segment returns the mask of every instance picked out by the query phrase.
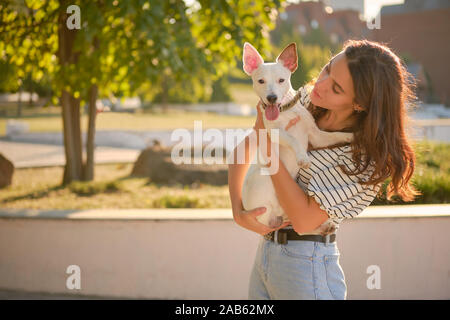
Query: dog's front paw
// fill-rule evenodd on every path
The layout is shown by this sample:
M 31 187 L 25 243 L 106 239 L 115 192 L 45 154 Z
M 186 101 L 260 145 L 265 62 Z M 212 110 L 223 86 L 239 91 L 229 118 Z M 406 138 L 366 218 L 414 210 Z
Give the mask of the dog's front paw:
M 303 168 L 308 169 L 310 167 L 311 163 L 309 160 L 304 160 L 302 161 L 298 161 L 297 163 L 300 168 Z
M 352 132 L 334 132 L 338 134 L 338 139 L 342 141 L 343 142 L 352 142 L 354 137 Z
M 297 163 L 299 167 L 304 168 L 309 168 L 311 164 L 310 159 L 306 156 L 298 154 L 296 155 L 297 161 Z
M 354 138 L 354 134 L 352 133 L 342 133 L 342 140 L 346 142 L 352 142 Z

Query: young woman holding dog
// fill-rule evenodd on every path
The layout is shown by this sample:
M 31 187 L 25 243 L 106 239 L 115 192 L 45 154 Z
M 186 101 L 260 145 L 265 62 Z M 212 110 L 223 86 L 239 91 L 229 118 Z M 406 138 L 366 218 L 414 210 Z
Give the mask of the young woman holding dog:
M 256 151 L 249 148 L 249 135 L 244 139 L 246 160 L 244 164 L 229 164 L 229 188 L 234 220 L 241 226 L 264 236 L 259 243 L 249 285 L 249 299 L 346 299 L 347 291 L 344 274 L 339 262 L 339 251 L 333 237 L 331 241 L 321 236 L 333 234 L 342 220 L 354 217 L 370 204 L 381 189 L 381 184 L 388 178 L 392 178 L 387 190 L 387 200 L 396 194 L 404 201 L 412 201 L 419 192 L 409 183 L 415 167 L 415 155 L 406 133 L 407 122 L 406 105 L 414 99 L 409 76 L 399 58 L 387 47 L 378 43 L 365 40 L 349 40 L 344 45 L 344 49 L 330 60 L 320 73 L 309 96 L 311 102 L 308 107 L 320 129 L 328 131 L 345 131 L 354 133 L 354 141 L 344 146 L 333 146 L 319 150 L 307 149 L 313 163 L 309 169 L 300 169 L 295 182 L 280 160 L 279 169 L 271 178 L 279 201 L 290 220 L 279 227 L 272 229 L 258 222 L 256 217 L 264 212 L 264 208 L 243 210 L 241 194 L 244 178 Z M 280 235 L 279 228 L 290 233 L 287 243 L 272 241 L 276 232 Z M 265 127 L 258 107 L 258 114 L 252 134 L 256 134 Z M 332 227 L 322 234 L 323 227 L 327 222 Z M 267 134 L 268 148 L 267 153 L 270 157 L 270 138 Z

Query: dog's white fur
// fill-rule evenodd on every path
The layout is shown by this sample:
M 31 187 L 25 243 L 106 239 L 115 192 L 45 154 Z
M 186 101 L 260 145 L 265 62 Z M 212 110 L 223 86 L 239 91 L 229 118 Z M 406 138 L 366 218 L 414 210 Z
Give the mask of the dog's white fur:
M 258 104 L 263 115 L 263 122 L 270 135 L 270 129 L 279 129 L 279 156 L 290 175 L 294 179 L 300 167 L 309 167 L 310 161 L 307 154 L 308 142 L 315 148 L 319 148 L 343 142 L 350 142 L 353 138 L 353 133 L 337 132 L 325 132 L 318 128 L 313 117 L 307 109 L 298 101 L 292 108 L 280 113 L 277 119 L 271 121 L 266 118 L 263 106 Z M 278 107 L 292 100 L 296 93 L 290 82 L 290 77 L 297 67 L 297 52 L 295 42 L 288 45 L 277 58 L 275 63 L 265 63 L 255 48 L 247 42 L 244 44 L 243 63 L 243 70 L 252 77 L 254 90 L 265 104 L 270 104 L 266 97 L 270 95 L 276 95 L 276 103 Z M 242 201 L 245 210 L 251 210 L 260 207 L 266 207 L 266 211 L 257 217 L 258 221 L 272 228 L 277 227 L 289 220 L 279 203 L 276 194 L 270 175 L 262 175 L 259 163 L 251 164 L 245 178 L 242 193 Z M 285 128 L 289 121 L 300 115 L 300 120 L 286 131 Z M 261 79 L 265 80 L 263 84 L 259 83 Z M 278 82 L 282 78 L 284 82 Z

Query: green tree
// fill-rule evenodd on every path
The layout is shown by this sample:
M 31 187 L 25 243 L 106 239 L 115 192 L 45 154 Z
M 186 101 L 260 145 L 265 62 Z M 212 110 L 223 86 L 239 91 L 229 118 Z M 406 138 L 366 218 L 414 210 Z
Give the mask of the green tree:
M 203 81 L 213 81 L 221 77 L 235 62 L 234 57 L 242 55 L 243 42 L 248 41 L 263 51 L 269 50 L 268 31 L 274 27 L 274 23 L 281 1 L 261 0 L 199 0 L 190 8 L 182 0 L 156 1 L 139 0 L 119 1 L 26 0 L 22 1 L 7 1 L 1 4 L 0 23 L 0 57 L 3 62 L 14 64 L 17 68 L 17 77 L 23 79 L 27 72 L 32 72 L 35 79 L 47 74 L 51 76 L 52 91 L 59 99 L 62 109 L 66 161 L 63 184 L 76 180 L 91 180 L 93 176 L 94 141 L 96 108 L 95 103 L 98 96 L 106 97 L 119 93 L 130 97 L 145 86 L 159 89 L 165 103 L 171 86 L 197 85 Z M 86 163 L 83 164 L 80 123 L 80 104 L 89 103 L 88 131 Z M 69 25 L 76 24 L 77 11 L 67 11 L 75 5 L 80 9 L 80 28 L 69 29 Z

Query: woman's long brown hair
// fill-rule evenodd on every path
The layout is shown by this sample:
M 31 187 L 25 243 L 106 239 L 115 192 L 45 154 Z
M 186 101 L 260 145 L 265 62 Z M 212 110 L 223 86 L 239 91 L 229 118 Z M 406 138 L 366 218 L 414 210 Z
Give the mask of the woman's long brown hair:
M 349 40 L 344 43 L 344 51 L 355 90 L 355 102 L 365 109 L 361 112 L 353 114 L 356 119 L 354 127 L 347 130 L 354 132 L 354 140 L 351 144 L 352 158 L 355 164 L 355 170 L 351 171 L 342 165 L 341 169 L 348 175 L 354 175 L 364 172 L 368 167 L 370 163 L 374 164 L 374 170 L 369 179 L 360 183 L 373 185 L 383 182 L 388 178 L 392 178 L 387 188 L 387 200 L 391 200 L 392 196 L 397 195 L 404 201 L 411 201 L 421 193 L 409 183 L 414 171 L 416 159 L 407 131 L 409 120 L 407 113 L 407 106 L 412 106 L 415 99 L 413 91 L 414 82 L 399 58 L 386 45 L 366 40 Z M 307 108 L 312 114 L 316 121 L 325 114 L 326 109 L 310 104 Z

